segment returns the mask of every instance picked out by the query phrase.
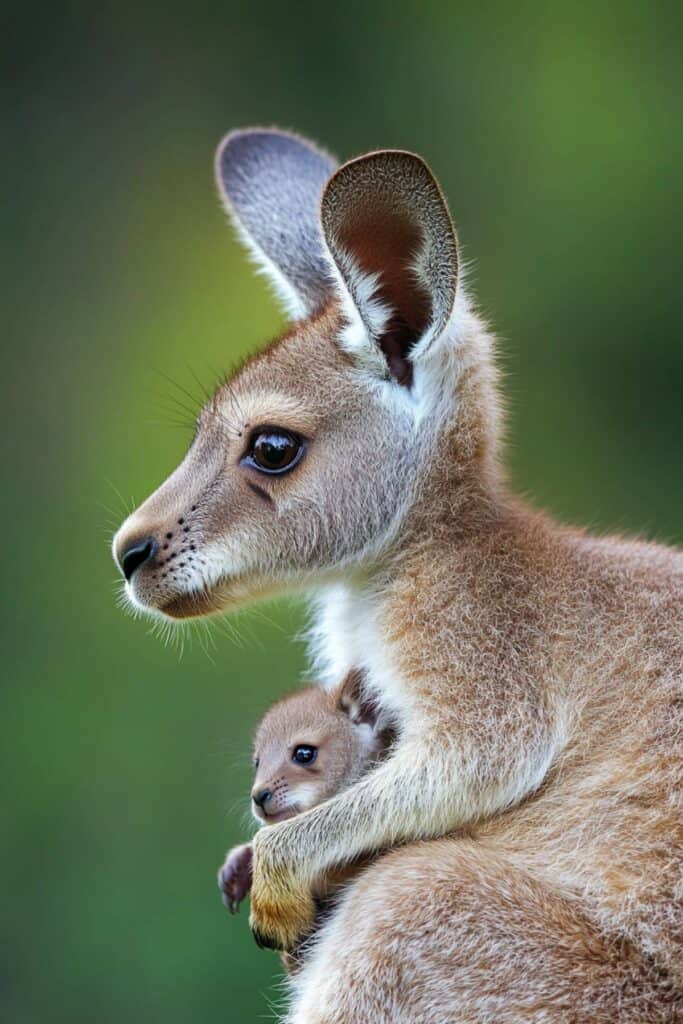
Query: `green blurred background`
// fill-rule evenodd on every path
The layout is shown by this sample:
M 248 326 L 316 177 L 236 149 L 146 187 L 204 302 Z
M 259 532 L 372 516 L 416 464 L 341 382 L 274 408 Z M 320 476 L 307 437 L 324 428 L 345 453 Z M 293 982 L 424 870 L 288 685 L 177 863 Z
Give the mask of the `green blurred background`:
M 229 2 L 158 6 L 122 3 L 5 6 L 2 164 L 3 328 L 3 643 L 0 1017 L 9 1022 L 204 1022 L 267 1019 L 278 994 L 276 957 L 253 946 L 244 917 L 229 920 L 216 891 L 214 873 L 226 847 L 246 835 L 250 729 L 272 696 L 293 685 L 304 670 L 303 650 L 292 638 L 303 622 L 302 610 L 285 604 L 244 614 L 234 625 L 239 639 L 194 637 L 182 656 L 117 609 L 108 542 L 125 504 L 142 499 L 172 468 L 188 443 L 186 404 L 237 358 L 278 331 L 282 320 L 262 280 L 256 280 L 226 226 L 212 183 L 212 151 L 221 134 L 236 125 L 273 123 L 305 132 L 345 158 L 377 145 L 413 148 L 429 159 L 449 197 L 476 290 L 501 335 L 510 411 L 510 463 L 515 484 L 561 517 L 680 541 L 683 293 L 680 280 L 683 191 L 681 5 L 672 3 L 460 3 L 234 4 Z

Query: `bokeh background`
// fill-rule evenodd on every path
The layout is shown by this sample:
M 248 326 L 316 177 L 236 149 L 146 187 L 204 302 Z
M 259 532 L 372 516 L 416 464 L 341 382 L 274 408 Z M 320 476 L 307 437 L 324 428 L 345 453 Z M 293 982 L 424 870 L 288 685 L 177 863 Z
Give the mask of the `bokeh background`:
M 156 485 L 184 452 L 201 387 L 281 327 L 279 311 L 231 237 L 214 193 L 211 165 L 215 142 L 231 127 L 260 122 L 296 128 L 345 157 L 379 145 L 413 148 L 428 158 L 449 196 L 476 291 L 501 334 L 510 416 L 509 462 L 516 486 L 568 520 L 676 541 L 683 539 L 681 519 L 683 138 L 681 123 L 683 7 L 676 3 L 437 2 L 303 3 L 72 3 L 7 6 L 3 18 L 2 286 L 3 536 L 2 595 L 0 1015 L 5 1022 L 170 1023 L 266 1020 L 279 997 L 277 959 L 252 944 L 245 918 L 228 919 L 215 888 L 215 870 L 227 847 L 246 835 L 250 730 L 271 697 L 294 685 L 304 670 L 300 607 L 282 604 L 246 613 L 230 627 L 236 636 L 188 636 L 183 655 L 117 609 L 108 541 L 125 508 Z

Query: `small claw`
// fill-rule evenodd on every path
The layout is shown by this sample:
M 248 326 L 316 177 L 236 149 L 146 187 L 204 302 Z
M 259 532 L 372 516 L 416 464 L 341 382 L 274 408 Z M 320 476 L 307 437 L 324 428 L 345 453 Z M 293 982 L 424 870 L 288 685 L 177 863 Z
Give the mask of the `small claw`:
M 231 914 L 235 914 L 239 909 L 239 899 L 234 896 L 230 890 L 229 886 L 223 878 L 221 878 L 219 884 L 223 904 Z

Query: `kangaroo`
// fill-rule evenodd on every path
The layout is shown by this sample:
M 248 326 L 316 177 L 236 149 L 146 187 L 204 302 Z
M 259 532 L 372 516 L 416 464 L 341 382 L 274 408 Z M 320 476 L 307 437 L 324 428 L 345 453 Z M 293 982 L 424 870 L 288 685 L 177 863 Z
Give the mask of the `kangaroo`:
M 255 735 L 253 756 L 255 773 L 251 796 L 253 814 L 259 824 L 270 824 L 290 818 L 317 805 L 352 784 L 383 756 L 391 742 L 390 732 L 382 728 L 375 709 L 363 702 L 359 673 L 351 672 L 338 691 L 329 693 L 317 684 L 292 693 L 275 703 L 262 718 Z M 218 873 L 218 883 L 226 907 L 234 915 L 251 888 L 253 855 L 252 843 L 232 847 Z M 338 891 L 359 872 L 361 864 L 344 866 L 340 871 L 326 876 L 314 896 L 322 914 L 327 913 Z M 299 965 L 299 957 L 283 954 L 284 967 L 290 972 Z
M 682 637 L 680 625 L 683 555 L 665 547 L 617 537 L 600 539 L 555 523 L 513 497 L 501 466 L 502 415 L 492 336 L 469 300 L 459 269 L 457 239 L 443 195 L 425 163 L 413 153 L 379 150 L 336 167 L 332 157 L 293 134 L 256 129 L 229 134 L 219 147 L 216 164 L 220 192 L 239 234 L 270 279 L 294 322 L 287 332 L 223 383 L 199 415 L 195 439 L 180 466 L 123 524 L 113 542 L 130 602 L 139 610 L 176 620 L 213 613 L 280 591 L 305 588 L 312 596 L 311 655 L 327 690 L 355 669 L 362 670 L 365 691 L 391 720 L 397 733 L 390 757 L 343 792 L 289 820 L 261 829 L 255 837 L 251 924 L 260 943 L 290 950 L 315 922 L 312 888 L 332 867 L 392 846 L 433 839 L 389 854 L 350 887 L 297 978 L 290 1021 L 488 1021 L 584 1021 L 673 1019 L 683 988 Z

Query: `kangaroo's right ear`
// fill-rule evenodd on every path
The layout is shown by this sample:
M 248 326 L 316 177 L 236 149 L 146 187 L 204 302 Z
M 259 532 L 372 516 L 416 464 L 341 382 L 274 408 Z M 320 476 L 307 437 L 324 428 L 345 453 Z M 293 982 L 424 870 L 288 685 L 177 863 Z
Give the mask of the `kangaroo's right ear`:
M 457 239 L 445 200 L 429 168 L 419 156 L 405 151 L 383 150 L 349 161 L 337 170 L 326 185 L 321 204 L 321 218 L 325 239 L 339 275 L 339 286 L 350 326 L 341 340 L 347 350 L 356 356 L 371 372 L 390 377 L 399 385 L 411 386 L 414 365 L 443 333 L 455 304 L 458 269 Z
M 330 272 L 321 231 L 318 211 L 323 188 L 336 166 L 336 161 L 303 138 L 279 130 L 254 128 L 230 132 L 221 142 L 216 153 L 215 166 L 216 179 L 222 199 L 243 242 L 271 281 L 287 313 L 295 320 L 305 317 L 322 307 L 331 294 Z

